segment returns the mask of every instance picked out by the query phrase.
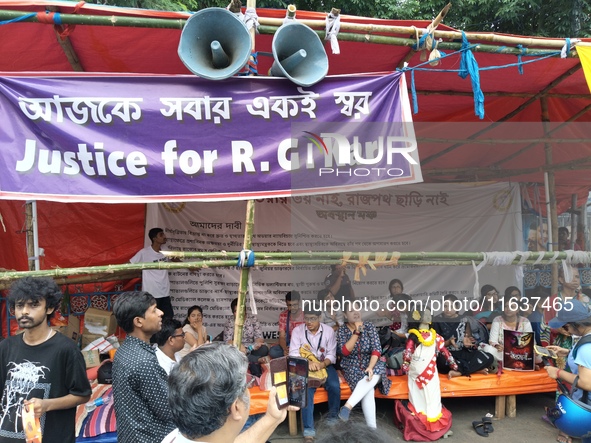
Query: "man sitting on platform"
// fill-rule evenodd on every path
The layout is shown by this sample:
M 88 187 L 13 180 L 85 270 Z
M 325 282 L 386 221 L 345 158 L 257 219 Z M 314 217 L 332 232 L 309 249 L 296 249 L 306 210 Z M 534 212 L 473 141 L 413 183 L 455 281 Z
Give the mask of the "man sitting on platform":
M 288 309 L 281 313 L 279 319 L 279 344 L 272 347 L 269 352 L 269 356 L 273 359 L 289 355 L 290 337 L 295 327 L 304 323 L 304 315 L 301 309 L 301 297 L 298 291 L 291 291 L 286 294 L 285 298 L 286 304 Z
M 323 313 L 319 310 L 313 310 L 311 305 L 304 312 L 304 323 L 294 328 L 289 352 L 289 356 L 309 358 L 309 373 L 326 370 L 326 380 L 323 385 L 328 394 L 328 411 L 327 420 L 336 420 L 340 405 L 340 381 L 334 366 L 336 359 L 336 351 L 337 343 L 334 330 L 330 326 L 320 323 L 320 318 Z M 313 442 L 315 434 L 313 412 L 314 414 L 314 395 L 317 387 L 309 387 L 306 407 L 302 409 L 302 414 L 304 442 Z

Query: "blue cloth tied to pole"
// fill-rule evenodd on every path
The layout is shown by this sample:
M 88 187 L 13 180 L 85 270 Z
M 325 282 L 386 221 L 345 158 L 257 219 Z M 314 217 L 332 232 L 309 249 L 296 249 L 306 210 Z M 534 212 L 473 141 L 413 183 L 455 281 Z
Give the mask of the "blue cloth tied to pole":
M 462 47 L 460 69 L 458 75 L 463 79 L 470 75 L 474 99 L 475 113 L 480 119 L 484 119 L 484 95 L 481 89 L 480 85 L 479 68 L 472 51 L 468 49 L 470 45 L 464 31 L 462 31 Z

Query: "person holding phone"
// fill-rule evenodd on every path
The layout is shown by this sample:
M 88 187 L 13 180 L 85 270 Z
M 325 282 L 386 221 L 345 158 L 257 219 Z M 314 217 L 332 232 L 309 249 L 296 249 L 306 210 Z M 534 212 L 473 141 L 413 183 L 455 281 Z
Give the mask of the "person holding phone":
M 236 347 L 220 342 L 214 342 L 200 347 L 185 357 L 171 372 L 169 379 L 168 402 L 170 406 L 173 430 L 163 439 L 161 443 L 182 443 L 197 442 L 224 443 L 240 443 L 263 442 L 269 438 L 280 423 L 284 421 L 288 411 L 296 411 L 300 408 L 290 406 L 285 409 L 278 409 L 276 399 L 276 388 L 272 387 L 269 393 L 266 413 L 250 427 L 241 432 L 249 416 L 250 396 L 247 375 L 247 358 Z
M 304 310 L 304 324 L 297 326 L 293 331 L 289 351 L 290 357 L 299 357 L 305 355 L 309 355 L 308 367 L 310 372 L 319 371 L 325 368 L 327 376 L 324 386 L 328 394 L 328 420 L 336 420 L 340 404 L 340 382 L 335 368 L 337 344 L 334 331 L 331 327 L 320 322 L 322 311 L 312 310 L 313 306 L 309 306 L 310 309 Z M 314 423 L 314 395 L 317 387 L 308 387 L 307 405 L 302 409 L 302 419 L 304 427 L 304 443 L 312 443 L 316 434 Z
M 337 350 L 342 357 L 341 366 L 346 380 L 352 390 L 352 394 L 340 411 L 339 418 L 344 421 L 348 420 L 351 410 L 357 403 L 361 403 L 367 426 L 373 429 L 377 428 L 375 397 L 375 387 L 379 384 L 380 392 L 387 396 L 392 382 L 387 378 L 385 362 L 380 360 L 381 352 L 381 346 L 378 333 L 374 325 L 370 322 L 362 322 L 360 311 L 355 306 L 355 302 L 345 306 L 345 324 L 339 328 L 337 335 Z
M 550 320 L 549 327 L 556 329 L 565 328 L 571 335 L 580 337 L 573 349 L 568 349 L 558 346 L 551 345 L 546 348 L 559 356 L 567 359 L 568 371 L 554 366 L 544 366 L 549 377 L 572 385 L 576 383 L 572 396 L 576 400 L 581 401 L 591 406 L 591 309 L 578 300 L 572 299 L 563 304 L 556 317 Z M 572 443 L 571 437 L 560 431 L 556 441 L 563 443 Z M 581 443 L 591 443 L 591 438 L 585 436 Z M 591 423 L 587 423 L 588 427 L 585 431 L 591 431 Z

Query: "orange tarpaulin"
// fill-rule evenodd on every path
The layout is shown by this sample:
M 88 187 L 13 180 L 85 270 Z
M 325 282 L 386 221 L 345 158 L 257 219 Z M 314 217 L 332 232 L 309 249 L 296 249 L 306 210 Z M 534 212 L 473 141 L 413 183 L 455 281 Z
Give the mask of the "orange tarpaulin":
M 457 377 L 450 380 L 445 375 L 440 375 L 442 397 L 494 396 L 554 392 L 557 388 L 556 382 L 547 375 L 546 371 L 521 372 L 513 371 L 506 371 L 499 377 L 493 374 L 487 375 L 475 374 L 470 377 Z M 390 376 L 392 383 L 389 395 L 383 395 L 376 391 L 376 398 L 404 399 L 408 398 L 407 376 Z M 250 390 L 251 397 L 250 414 L 262 413 L 266 411 L 268 396 L 268 392 L 255 387 Z M 328 402 L 327 392 L 320 387 L 315 393 L 314 404 Z M 341 382 L 341 400 L 347 400 L 351 394 L 351 390 L 346 382 Z

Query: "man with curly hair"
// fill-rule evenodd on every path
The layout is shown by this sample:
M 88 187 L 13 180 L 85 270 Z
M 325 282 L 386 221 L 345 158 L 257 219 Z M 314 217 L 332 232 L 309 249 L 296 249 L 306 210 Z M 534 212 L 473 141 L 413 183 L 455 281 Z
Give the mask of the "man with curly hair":
M 25 442 L 23 427 L 23 413 L 33 410 L 35 417 L 40 419 L 43 443 L 75 443 L 75 418 L 76 406 L 86 402 L 90 399 L 91 389 L 87 378 L 84 360 L 74 341 L 51 329 L 47 321 L 59 306 L 63 295 L 55 282 L 50 278 L 25 277 L 13 283 L 8 296 L 8 303 L 14 310 L 17 322 L 23 333 L 9 338 L 0 343 L 0 385 L 3 390 L 0 412 L 0 439 L 2 443 Z

